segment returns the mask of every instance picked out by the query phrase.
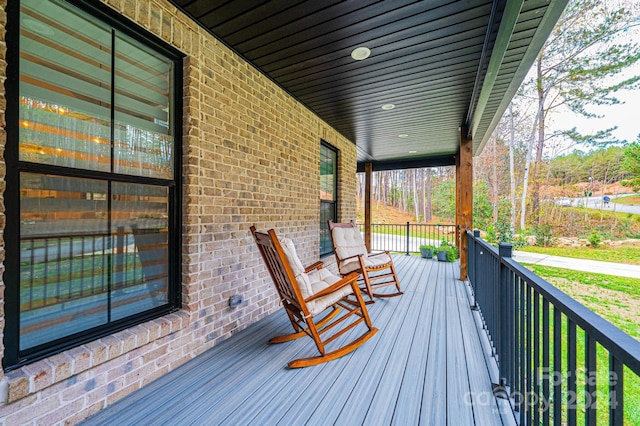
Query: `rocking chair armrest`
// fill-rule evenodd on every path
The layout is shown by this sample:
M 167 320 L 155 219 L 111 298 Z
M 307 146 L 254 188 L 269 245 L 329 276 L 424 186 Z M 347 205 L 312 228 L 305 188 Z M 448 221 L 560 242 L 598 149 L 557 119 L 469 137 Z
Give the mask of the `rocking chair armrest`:
M 344 277 L 339 281 L 335 283 L 323 290 L 305 299 L 305 302 L 309 302 L 321 297 L 325 296 L 334 292 L 357 281 L 359 274 L 355 272 L 352 272 Z
M 372 253 L 374 252 L 368 253 L 368 256 L 372 257 L 382 255 L 384 254 L 389 255 L 389 251 L 380 251 L 378 252 Z
M 341 262 L 344 263 L 350 259 L 356 259 L 363 255 L 359 254 L 356 254 L 358 255 L 355 255 L 347 257 L 338 260 Z
M 305 273 L 307 273 L 314 270 L 321 269 L 323 268 L 324 264 L 322 261 L 318 261 L 310 265 L 305 268 Z

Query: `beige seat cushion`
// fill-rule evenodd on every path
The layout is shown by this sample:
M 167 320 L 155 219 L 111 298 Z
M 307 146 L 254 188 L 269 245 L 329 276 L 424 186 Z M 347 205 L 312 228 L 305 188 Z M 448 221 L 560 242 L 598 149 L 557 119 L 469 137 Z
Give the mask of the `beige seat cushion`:
M 353 290 L 351 286 L 345 286 L 328 295 L 319 298 L 312 301 L 307 304 L 310 313 L 314 316 L 320 313 L 330 306 L 334 304 L 344 297 L 353 293 Z M 323 290 L 339 281 L 341 278 L 338 276 L 325 269 L 321 269 L 310 272 L 308 275 L 314 294 Z
M 336 254 L 339 259 L 345 259 L 353 256 L 362 255 L 366 255 L 367 253 L 366 247 L 360 231 L 355 227 L 344 228 L 342 227 L 337 227 L 332 229 L 332 235 L 336 250 Z
M 314 270 L 308 273 L 304 272 L 305 268 L 303 266 L 297 255 L 293 241 L 288 238 L 279 238 L 284 253 L 288 260 L 294 274 L 303 298 L 307 298 L 327 288 L 341 279 L 341 278 L 325 269 Z M 352 293 L 352 286 L 346 286 L 330 294 L 307 303 L 307 307 L 312 316 L 317 315 L 344 297 Z
M 366 267 L 379 267 L 390 264 L 392 260 L 390 256 L 386 253 L 378 253 L 374 255 L 364 255 L 364 262 Z M 341 263 L 340 268 L 340 273 L 345 275 L 351 272 L 358 271 L 360 268 L 360 264 L 357 257 L 356 259 L 351 259 L 347 262 Z

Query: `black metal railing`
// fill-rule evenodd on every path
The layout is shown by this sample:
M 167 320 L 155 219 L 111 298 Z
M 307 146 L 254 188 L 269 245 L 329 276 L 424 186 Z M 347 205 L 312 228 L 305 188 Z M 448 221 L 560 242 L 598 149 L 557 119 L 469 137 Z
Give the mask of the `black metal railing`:
M 512 249 L 510 244 L 501 244 L 498 249 L 479 238 L 479 231 L 467 232 L 469 251 L 469 277 L 474 297 L 472 304 L 478 308 L 497 362 L 501 381 L 497 389 L 504 389 L 519 417 L 521 425 L 576 424 L 596 425 L 606 423 L 613 425 L 636 424 L 640 403 L 636 393 L 640 391 L 640 342 L 527 269 L 511 258 Z M 625 399 L 625 390 L 631 397 Z
M 25 237 L 21 239 L 20 284 L 20 302 L 22 312 L 41 308 L 135 286 L 144 281 L 144 268 L 139 258 L 139 251 L 135 246 L 133 235 L 125 233 L 120 229 L 112 234 L 80 234 L 69 236 Z
M 456 237 L 456 225 L 450 224 L 413 224 L 409 222 L 405 224 L 371 224 L 371 250 L 385 250 L 407 254 L 420 252 L 420 245 L 430 245 L 439 246 L 443 240 L 452 245 L 456 245 L 455 241 Z M 364 224 L 358 224 L 360 231 L 364 233 Z

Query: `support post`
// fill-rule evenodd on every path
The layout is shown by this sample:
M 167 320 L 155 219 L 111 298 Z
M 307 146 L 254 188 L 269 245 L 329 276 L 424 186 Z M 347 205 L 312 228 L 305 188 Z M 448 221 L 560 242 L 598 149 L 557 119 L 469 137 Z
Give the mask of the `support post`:
M 458 153 L 455 157 L 455 171 L 456 175 L 455 186 L 455 203 L 456 207 L 455 228 L 455 244 L 458 250 L 459 255 L 461 255 L 461 231 L 460 233 L 461 225 L 461 208 L 460 195 L 461 191 L 460 174 L 460 154 Z
M 473 186 L 472 141 L 467 135 L 467 128 L 461 126 L 460 147 L 457 163 L 458 192 L 459 212 L 459 219 L 458 226 L 460 234 L 459 242 L 460 264 L 460 280 L 466 280 L 468 272 L 468 245 L 466 236 L 466 232 L 472 229 L 472 208 L 473 196 L 472 194 Z
M 371 217 L 372 177 L 372 163 L 365 163 L 365 191 L 364 214 L 364 219 L 365 245 L 368 253 L 371 251 Z

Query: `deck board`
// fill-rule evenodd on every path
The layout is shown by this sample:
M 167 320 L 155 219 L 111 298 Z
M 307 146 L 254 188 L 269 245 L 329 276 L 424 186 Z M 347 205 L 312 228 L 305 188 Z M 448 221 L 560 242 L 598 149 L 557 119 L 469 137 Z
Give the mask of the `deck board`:
M 415 268 L 411 281 L 416 283 L 415 288 L 408 289 L 404 294 L 411 298 L 411 303 L 397 335 L 394 347 L 394 356 L 389 362 L 377 386 L 376 392 L 364 416 L 364 424 L 390 424 L 398 407 L 397 402 L 401 400 L 400 395 L 404 380 L 407 376 L 411 377 L 417 372 L 413 369 L 421 370 L 421 366 L 427 364 L 419 361 L 411 364 L 411 355 L 416 343 L 416 338 L 421 330 L 428 329 L 427 324 L 420 320 L 423 309 L 427 305 L 422 302 L 424 295 L 419 293 L 424 293 L 429 283 L 429 278 L 433 269 L 433 262 L 423 262 Z M 394 410 L 389 409 L 390 404 L 395 404 Z M 408 401 L 414 401 L 413 397 Z
M 425 425 L 446 424 L 447 413 L 446 404 L 446 340 L 446 328 L 445 295 L 446 288 L 445 279 L 445 264 L 438 264 L 438 274 L 436 280 L 436 290 L 433 301 L 434 307 L 429 344 L 426 348 L 427 352 L 427 365 L 422 396 L 422 402 L 419 423 Z
M 84 424 L 207 425 L 376 424 L 407 424 L 494 425 L 513 418 L 513 413 L 500 413 L 506 406 L 492 398 L 490 376 L 487 364 L 492 358 L 483 353 L 483 347 L 469 303 L 466 284 L 457 280 L 458 265 L 401 255 L 394 257 L 404 296 L 378 300 L 368 307 L 372 321 L 380 330 L 373 338 L 353 353 L 332 362 L 308 368 L 291 370 L 286 367 L 287 362 L 297 357 L 316 355 L 311 338 L 271 346 L 266 341 L 275 335 L 289 332 L 290 326 L 283 310 L 248 327 L 210 350 L 87 420 Z M 352 330 L 339 338 L 335 343 L 352 339 L 357 330 Z
M 489 389 L 491 389 L 491 382 L 485 359 L 482 355 L 474 356 L 474 354 L 481 354 L 482 348 L 478 338 L 470 333 L 463 333 L 462 335 L 465 357 L 467 360 L 467 368 L 469 372 L 475 372 L 475 374 L 468 374 L 469 390 L 468 398 L 464 399 L 472 403 L 474 419 L 477 424 L 489 425 L 500 424 L 497 420 L 495 414 L 499 413 L 496 401 Z M 461 327 L 464 328 L 473 329 L 475 325 L 471 310 L 469 308 L 472 302 L 468 299 L 466 290 L 461 285 L 456 288 Z
M 448 424 L 451 424 L 450 418 L 463 425 L 474 424 L 472 405 L 467 402 L 470 394 L 470 375 L 467 367 L 468 361 L 463 342 L 463 333 L 456 332 L 462 328 L 458 290 L 459 285 L 447 285 L 446 290 L 446 300 L 445 305 L 447 313 L 447 346 L 447 416 Z M 462 309 L 470 309 L 466 302 Z
M 421 400 L 415 395 L 423 395 L 428 358 L 424 348 L 428 347 L 433 323 L 434 303 L 422 303 L 421 310 L 416 322 L 415 330 L 407 363 L 408 367 L 404 373 L 391 424 L 401 425 L 418 424 L 420 418 Z M 436 283 L 438 269 L 435 262 L 430 262 L 431 267 L 428 275 L 421 278 L 423 284 L 415 296 L 423 296 L 425 300 L 434 300 L 437 287 Z

